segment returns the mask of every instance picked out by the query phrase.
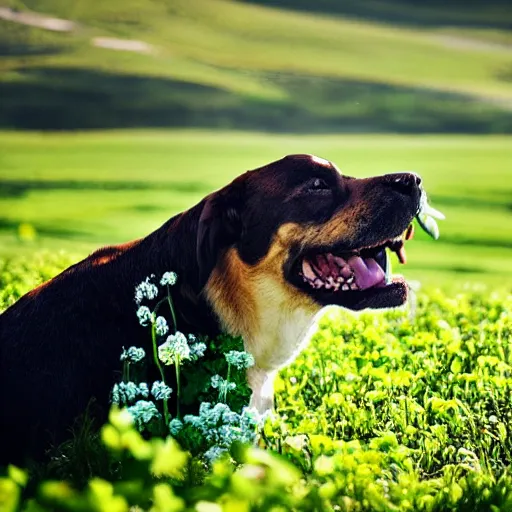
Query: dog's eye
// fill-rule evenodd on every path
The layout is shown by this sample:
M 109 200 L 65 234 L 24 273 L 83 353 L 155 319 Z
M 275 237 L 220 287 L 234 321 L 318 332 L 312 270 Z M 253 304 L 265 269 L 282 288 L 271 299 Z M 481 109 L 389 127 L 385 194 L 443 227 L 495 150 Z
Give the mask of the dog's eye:
M 328 191 L 331 189 L 330 188 L 324 179 L 316 178 L 309 184 L 309 191 L 317 192 L 318 191 Z

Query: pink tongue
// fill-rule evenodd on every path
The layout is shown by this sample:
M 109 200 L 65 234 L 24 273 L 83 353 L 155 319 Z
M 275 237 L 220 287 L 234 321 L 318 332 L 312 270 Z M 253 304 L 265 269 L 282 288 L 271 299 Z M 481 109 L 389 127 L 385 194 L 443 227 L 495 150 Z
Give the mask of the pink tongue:
M 385 281 L 385 274 L 384 272 L 374 259 L 370 258 L 364 260 L 358 256 L 353 256 L 347 262 L 354 272 L 356 282 L 359 288 L 363 290 L 371 287 Z

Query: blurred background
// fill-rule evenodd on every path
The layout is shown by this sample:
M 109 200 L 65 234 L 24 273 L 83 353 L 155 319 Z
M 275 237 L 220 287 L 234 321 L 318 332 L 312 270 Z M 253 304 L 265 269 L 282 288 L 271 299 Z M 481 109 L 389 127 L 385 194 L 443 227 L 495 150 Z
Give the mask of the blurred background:
M 64 249 L 81 258 L 100 246 L 147 235 L 172 215 L 186 209 L 245 170 L 258 167 L 292 152 L 313 153 L 335 162 L 344 173 L 358 177 L 412 169 L 422 175 L 433 204 L 448 217 L 441 225 L 441 239 L 435 243 L 420 232 L 408 245 L 409 265 L 396 270 L 428 284 L 479 282 L 510 287 L 512 282 L 512 12 L 511 0 L 313 0 L 0 0 L 0 257 Z

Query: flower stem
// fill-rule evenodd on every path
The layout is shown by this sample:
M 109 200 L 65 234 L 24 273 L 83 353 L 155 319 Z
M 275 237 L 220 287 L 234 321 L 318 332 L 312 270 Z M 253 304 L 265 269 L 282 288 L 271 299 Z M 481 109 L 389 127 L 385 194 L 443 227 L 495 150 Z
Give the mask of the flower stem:
M 177 418 L 180 419 L 180 358 L 176 356 L 175 367 L 176 374 L 177 390 Z
M 227 403 L 227 394 L 228 390 L 227 387 L 229 382 L 230 376 L 231 365 L 232 364 L 228 363 L 227 377 L 226 382 L 226 386 L 224 390 L 224 403 Z
M 175 334 L 177 330 L 177 321 L 172 301 L 169 284 L 168 286 L 167 284 L 167 298 L 169 305 L 173 321 L 174 329 Z
M 164 372 L 159 360 L 158 355 L 157 340 L 156 329 L 156 325 L 154 321 L 154 314 L 151 323 L 151 330 L 153 350 L 153 355 L 154 361 L 159 370 L 161 377 L 163 383 L 166 384 Z M 168 427 L 169 415 L 167 399 L 164 399 L 163 401 L 164 417 L 166 429 Z

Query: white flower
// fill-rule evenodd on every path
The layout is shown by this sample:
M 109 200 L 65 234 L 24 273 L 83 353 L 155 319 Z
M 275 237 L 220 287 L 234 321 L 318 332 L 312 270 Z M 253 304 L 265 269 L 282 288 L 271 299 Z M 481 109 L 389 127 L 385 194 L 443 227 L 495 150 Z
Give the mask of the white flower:
M 141 428 L 145 424 L 149 423 L 153 419 L 159 419 L 161 416 L 156 407 L 154 403 L 149 401 L 139 400 L 132 406 L 128 407 L 128 410 L 133 417 L 137 425 Z
M 148 398 L 148 388 L 146 383 L 140 383 L 138 386 L 136 383 L 129 381 L 131 382 L 122 382 L 115 384 L 112 390 L 112 403 L 119 405 L 127 404 L 134 401 L 139 397 Z
M 236 389 L 236 385 L 234 382 L 230 382 L 224 379 L 218 375 L 214 375 L 211 379 L 211 386 L 215 389 L 219 389 L 219 395 L 223 395 L 232 390 Z
M 239 424 L 241 419 L 240 415 L 235 412 L 230 410 L 230 411 L 225 412 L 223 415 L 223 420 L 225 424 L 232 425 Z
M 226 414 L 232 411 L 227 404 L 221 403 L 217 403 L 209 412 L 207 419 L 213 424 L 218 424 L 224 418 L 225 414 Z
M 156 298 L 158 294 L 158 289 L 156 285 L 150 282 L 150 278 L 147 276 L 146 280 L 138 285 L 135 290 L 135 301 L 138 306 L 144 299 L 152 300 Z
M 200 359 L 198 358 L 203 357 L 207 347 L 204 343 L 200 342 L 194 344 L 190 346 L 191 356 L 192 359 L 195 360 Z
M 219 374 L 212 376 L 211 381 L 211 386 L 216 389 L 220 386 L 222 381 L 224 380 Z
M 169 431 L 172 436 L 176 436 L 182 429 L 183 428 L 183 424 L 179 419 L 175 418 L 170 421 L 169 426 Z
M 254 409 L 244 408 L 242 414 L 238 414 L 230 409 L 229 406 L 223 403 L 217 403 L 212 407 L 211 403 L 203 402 L 200 407 L 198 416 L 187 415 L 183 419 L 184 423 L 191 425 L 199 431 L 203 437 L 205 442 L 210 446 L 209 455 L 204 454 L 207 459 L 215 455 L 228 450 L 234 441 L 239 441 L 245 443 L 253 443 L 255 438 L 259 420 L 260 417 Z
M 149 395 L 149 391 L 147 383 L 143 382 L 139 384 L 139 394 L 144 398 L 148 398 Z
M 132 346 L 126 350 L 123 347 L 123 351 L 120 357 L 120 361 L 126 361 L 130 363 L 136 363 L 140 361 L 145 357 L 145 353 L 144 349 Z
M 150 309 L 146 306 L 140 306 L 137 311 L 137 316 L 139 320 L 140 325 L 145 326 L 151 321 L 152 315 Z
M 165 365 L 180 364 L 183 360 L 190 359 L 190 348 L 187 342 L 187 340 L 184 334 L 178 331 L 174 335 L 170 335 L 167 339 L 166 342 L 159 346 L 158 351 L 158 357 Z
M 116 383 L 113 387 L 111 396 L 111 400 L 113 404 L 118 405 L 122 405 L 120 402 L 121 399 L 119 391 L 119 385 L 117 384 Z
M 214 446 L 209 449 L 209 450 L 205 452 L 204 456 L 208 461 L 210 465 L 221 457 L 228 453 L 228 450 L 224 448 L 220 448 L 219 446 Z
M 165 318 L 161 316 L 158 316 L 156 320 L 155 325 L 157 335 L 162 336 L 164 336 L 168 331 L 169 330 L 167 322 Z
M 165 272 L 162 277 L 160 281 L 161 286 L 168 285 L 172 286 L 176 284 L 177 280 L 177 275 L 176 273 L 171 271 L 172 272 Z
M 255 364 L 254 359 L 252 355 L 244 351 L 236 351 L 232 350 L 232 351 L 226 353 L 225 356 L 227 363 L 233 365 L 238 369 L 242 369 L 251 367 Z
M 152 386 L 151 393 L 155 399 L 160 400 L 166 400 L 170 398 L 172 392 L 172 388 L 171 388 L 164 383 L 160 381 L 155 381 Z

